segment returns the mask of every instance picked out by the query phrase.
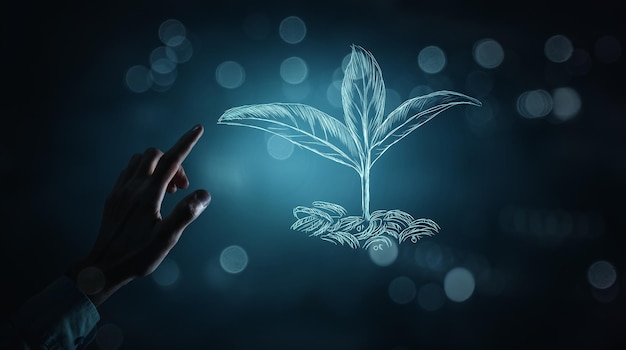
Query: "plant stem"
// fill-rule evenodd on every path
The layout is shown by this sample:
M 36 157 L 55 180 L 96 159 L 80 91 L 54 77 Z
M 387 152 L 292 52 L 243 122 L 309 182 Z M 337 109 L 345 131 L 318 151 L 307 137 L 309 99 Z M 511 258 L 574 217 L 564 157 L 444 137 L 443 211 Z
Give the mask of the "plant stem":
M 361 176 L 362 201 L 362 205 L 363 217 L 364 219 L 369 221 L 370 217 L 370 210 L 369 205 L 370 199 L 369 186 L 370 178 L 369 180 L 370 171 L 369 166 L 366 166 Z

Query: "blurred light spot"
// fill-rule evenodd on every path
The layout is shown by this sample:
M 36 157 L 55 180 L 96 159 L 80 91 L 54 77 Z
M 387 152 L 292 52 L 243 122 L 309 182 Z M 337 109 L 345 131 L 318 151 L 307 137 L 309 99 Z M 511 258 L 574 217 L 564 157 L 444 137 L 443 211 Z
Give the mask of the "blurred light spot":
M 473 56 L 475 60 L 481 67 L 491 69 L 498 67 L 502 63 L 504 59 L 504 52 L 502 46 L 496 41 L 492 39 L 482 39 L 475 44 L 473 48 Z
M 302 58 L 298 57 L 289 57 L 282 62 L 280 68 L 280 75 L 282 79 L 286 82 L 290 84 L 298 84 L 302 82 L 307 78 L 308 72 L 308 68 L 306 62 Z
M 487 96 L 493 88 L 494 84 L 493 80 L 490 74 L 486 72 L 482 71 L 474 71 L 469 74 L 466 78 L 466 84 L 465 84 L 467 92 L 473 96 L 478 98 Z
M 173 285 L 178 279 L 180 275 L 180 270 L 178 264 L 173 260 L 169 258 L 165 258 L 158 267 L 151 275 L 154 281 L 160 286 L 165 287 Z
M 101 350 L 114 350 L 120 348 L 124 340 L 123 333 L 119 327 L 111 323 L 109 323 L 98 327 L 96 335 L 96 343 Z
M 341 90 L 340 89 L 341 85 L 337 86 L 334 82 L 330 84 L 326 90 L 326 96 L 329 103 L 334 107 L 338 108 L 342 108 Z
M 311 87 L 307 80 L 303 82 L 295 85 L 284 83 L 282 87 L 283 93 L 288 100 L 292 101 L 296 101 L 298 102 L 303 100 L 310 94 Z
M 575 49 L 572 54 L 571 58 L 567 61 L 567 65 L 570 72 L 575 75 L 582 76 L 588 73 L 591 68 L 592 62 L 590 56 L 588 52 L 582 49 Z
M 422 286 L 419 290 L 417 297 L 418 305 L 427 311 L 435 311 L 440 309 L 444 305 L 445 301 L 445 294 L 443 288 L 438 284 L 434 283 L 430 283 Z
M 603 36 L 597 40 L 594 46 L 594 54 L 599 61 L 603 63 L 613 63 L 617 61 L 621 55 L 621 45 L 617 38 L 610 36 Z
M 337 89 L 341 90 L 343 81 L 344 74 L 341 68 L 337 68 L 333 71 L 332 76 L 332 80 Z
M 376 265 L 381 266 L 388 266 L 392 264 L 397 259 L 398 253 L 398 249 L 397 244 L 393 241 L 391 241 L 391 246 L 387 246 L 386 244 L 373 244 L 368 247 L 368 251 L 370 258 Z
M 418 85 L 411 89 L 411 90 L 409 94 L 409 98 L 412 98 L 421 96 L 426 95 L 433 92 L 432 88 L 426 85 Z
M 220 257 L 220 262 L 221 266 L 226 272 L 234 274 L 242 272 L 246 267 L 248 263 L 248 257 L 246 252 L 241 246 L 233 245 L 226 248 L 221 252 Z
M 176 46 L 180 44 L 185 39 L 186 35 L 186 29 L 184 25 L 179 21 L 175 19 L 168 19 L 161 24 L 159 28 L 159 38 L 165 45 L 170 46 Z
M 270 22 L 269 18 L 265 15 L 258 13 L 252 13 L 247 16 L 244 20 L 243 25 L 243 30 L 247 36 L 254 40 L 260 40 L 264 39 L 268 37 L 270 33 Z
M 446 275 L 444 279 L 444 287 L 445 293 L 450 300 L 457 302 L 462 302 L 468 299 L 473 294 L 475 286 L 475 281 L 471 271 L 461 267 L 457 267 L 450 270 Z
M 170 72 L 176 68 L 176 64 L 175 62 L 177 59 L 175 53 L 172 51 L 168 52 L 167 48 L 165 46 L 161 46 L 154 49 L 151 53 L 149 58 L 151 69 L 155 72 L 162 74 L 166 74 Z M 169 57 L 174 57 L 175 59 L 173 60 Z
M 441 72 L 444 68 L 446 64 L 446 58 L 445 54 L 442 49 L 436 46 L 427 46 L 421 50 L 418 56 L 418 64 L 421 69 L 426 73 L 431 74 L 435 74 Z
M 296 16 L 291 16 L 282 20 L 279 27 L 279 33 L 281 38 L 286 42 L 290 44 L 296 44 L 300 42 L 305 38 L 307 31 L 306 25 L 303 20 Z
M 385 116 L 387 115 L 401 104 L 402 100 L 398 92 L 392 89 L 385 89 L 385 97 L 386 95 L 385 101 L 385 105 L 384 112 Z
M 342 60 L 341 68 L 343 73 L 345 74 L 345 72 L 349 63 L 351 59 L 352 55 L 351 53 L 347 54 L 346 54 Z
M 414 282 L 409 278 L 404 276 L 400 276 L 391 281 L 388 290 L 389 295 L 392 301 L 398 304 L 406 304 L 410 302 L 415 298 L 416 292 L 416 288 Z
M 455 257 L 449 248 L 441 246 L 435 243 L 429 242 L 420 243 L 421 247 L 415 251 L 415 259 L 418 265 L 427 269 L 439 272 L 444 271 L 454 264 Z
M 294 150 L 294 144 L 291 142 L 277 135 L 273 135 L 268 138 L 267 144 L 267 150 L 270 155 L 275 159 L 280 160 L 284 160 L 290 157 Z
M 166 49 L 166 57 L 170 60 L 175 63 L 184 63 L 190 60 L 193 54 L 193 48 L 190 41 L 188 39 L 184 38 L 178 45 L 171 47 L 168 46 Z
M 581 108 L 581 102 L 579 94 L 573 89 L 568 87 L 562 87 L 554 90 L 552 95 L 553 105 L 553 112 L 554 116 L 561 121 L 566 121 L 571 119 L 576 116 L 579 112 Z
M 588 268 L 587 275 L 588 280 L 591 285 L 596 288 L 601 289 L 606 289 L 611 287 L 615 282 L 617 278 L 617 273 L 615 267 L 611 263 L 601 260 L 594 263 Z
M 558 63 L 566 62 L 572 55 L 573 51 L 573 47 L 570 39 L 563 35 L 554 35 L 547 40 L 544 46 L 544 52 L 546 56 L 549 60 L 553 62 Z
M 238 63 L 234 61 L 225 61 L 218 66 L 216 70 L 216 79 L 219 85 L 225 88 L 230 89 L 234 89 L 240 87 L 244 83 L 245 79 L 245 72 L 242 66 Z
M 539 88 L 538 90 L 526 91 L 519 96 L 517 100 L 517 110 L 520 115 L 526 118 L 537 118 L 546 116 L 552 109 L 552 99 L 549 93 Z
M 153 82 L 152 88 L 158 90 L 159 90 L 159 87 L 168 88 L 172 86 L 176 79 L 178 74 L 176 69 L 175 69 L 167 73 L 161 73 L 154 71 L 150 72 L 151 79 Z M 165 90 L 160 90 L 163 91 Z
M 152 85 L 152 81 L 150 71 L 147 67 L 140 65 L 136 65 L 128 69 L 125 77 L 125 81 L 127 86 L 132 92 L 139 93 L 149 90 Z

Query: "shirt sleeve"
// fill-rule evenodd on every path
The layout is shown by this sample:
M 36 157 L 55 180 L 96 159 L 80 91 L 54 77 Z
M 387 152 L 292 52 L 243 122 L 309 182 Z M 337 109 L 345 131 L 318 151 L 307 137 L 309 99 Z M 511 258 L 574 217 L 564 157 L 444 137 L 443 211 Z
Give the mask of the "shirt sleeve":
M 84 349 L 95 338 L 96 330 L 96 325 L 100 318 L 99 314 L 96 308 L 87 296 L 83 294 L 71 280 L 65 276 L 61 276 L 41 292 L 31 298 L 12 316 L 10 324 L 2 329 L 2 348 L 11 349 L 39 349 L 50 350 L 73 349 Z

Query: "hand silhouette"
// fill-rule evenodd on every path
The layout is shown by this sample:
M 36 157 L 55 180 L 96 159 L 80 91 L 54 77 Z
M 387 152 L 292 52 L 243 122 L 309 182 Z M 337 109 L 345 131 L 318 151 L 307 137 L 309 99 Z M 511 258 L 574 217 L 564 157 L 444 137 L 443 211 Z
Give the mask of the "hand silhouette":
M 149 148 L 142 154 L 135 154 L 130 160 L 127 168 L 123 170 L 106 201 L 98 237 L 94 246 L 86 258 L 70 267 L 66 273 L 91 300 L 97 307 L 121 287 L 138 277 L 152 273 L 176 244 L 185 228 L 201 214 L 210 202 L 210 194 L 204 190 L 198 190 L 188 195 L 180 201 L 169 215 L 162 217 L 161 206 L 165 192 L 173 193 L 179 188 L 184 189 L 189 186 L 189 181 L 181 164 L 204 132 L 202 126 L 197 125 L 180 138 L 170 150 L 164 153 L 155 148 Z

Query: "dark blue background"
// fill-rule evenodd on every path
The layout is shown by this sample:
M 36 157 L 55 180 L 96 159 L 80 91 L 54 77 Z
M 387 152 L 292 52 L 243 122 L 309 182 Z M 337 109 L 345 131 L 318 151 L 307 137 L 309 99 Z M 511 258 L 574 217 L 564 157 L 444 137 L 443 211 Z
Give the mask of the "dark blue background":
M 123 349 L 270 349 L 537 348 L 617 348 L 625 345 L 624 258 L 626 147 L 626 113 L 623 89 L 625 36 L 620 10 L 609 2 L 495 2 L 329 1 L 230 1 L 208 2 L 162 1 L 3 5 L 3 96 L 0 152 L 3 294 L 1 309 L 4 317 L 65 270 L 67 265 L 85 255 L 95 239 L 104 198 L 130 156 L 150 146 L 166 149 L 189 127 L 201 122 L 207 131 L 185 163 L 192 188 L 207 188 L 214 202 L 188 230 L 169 256 L 179 264 L 181 277 L 173 287 L 162 288 L 149 277 L 134 281 L 101 306 L 101 324 L 115 324 L 123 334 Z M 265 152 L 265 135 L 259 131 L 214 124 L 225 108 L 280 99 L 282 84 L 277 70 L 282 59 L 295 54 L 307 60 L 314 89 L 305 101 L 340 118 L 342 111 L 321 103 L 332 73 L 353 43 L 370 49 L 380 64 L 387 84 L 406 99 L 411 86 L 428 80 L 415 64 L 420 48 L 435 44 L 445 49 L 449 59 L 446 71 L 451 89 L 466 93 L 465 76 L 478 67 L 471 57 L 472 44 L 485 37 L 496 39 L 506 50 L 504 65 L 492 71 L 495 87 L 485 99 L 497 107 L 489 128 L 476 131 L 468 122 L 466 107 L 449 110 L 409 136 L 378 161 L 372 172 L 372 209 L 399 208 L 418 217 L 431 217 L 443 227 L 439 235 L 414 245 L 404 242 L 395 263 L 385 268 L 372 263 L 366 251 L 333 245 L 290 230 L 292 207 L 321 199 L 340 203 L 355 215 L 360 209 L 358 176 L 349 169 L 299 149 L 286 161 L 276 161 Z M 544 77 L 549 64 L 542 52 L 546 39 L 555 34 L 567 35 L 576 47 L 592 53 L 595 41 L 603 35 L 615 36 L 622 44 L 622 58 L 608 65 L 592 57 L 588 72 L 572 74 L 566 85 L 578 90 L 584 107 L 574 120 L 556 124 L 547 118 L 525 119 L 515 109 L 517 96 L 526 90 L 558 88 Z M 388 284 L 398 276 L 409 276 L 417 286 L 442 282 L 445 271 L 430 270 L 418 264 L 431 243 L 441 247 L 455 258 L 454 266 L 471 268 L 471 257 L 478 257 L 507 281 L 501 291 L 491 292 L 478 282 L 472 298 L 460 304 L 448 300 L 440 310 L 427 313 L 414 302 L 399 306 L 388 297 Z M 148 53 L 159 45 L 158 26 L 168 18 L 179 19 L 187 28 L 195 53 L 189 62 L 178 67 L 178 79 L 169 91 L 134 94 L 124 86 L 125 70 L 136 64 L 148 64 Z M 611 302 L 600 302 L 586 279 L 589 265 L 603 259 L 615 265 L 618 275 Z M 227 60 L 236 60 L 246 68 L 247 79 L 240 89 L 226 91 L 215 82 L 216 65 Z M 219 268 L 219 253 L 232 243 L 245 247 L 250 265 L 239 275 L 228 275 Z M 298 45 L 285 44 L 278 35 L 279 21 L 290 15 L 300 16 L 307 24 L 308 36 Z M 270 20 L 271 32 L 264 40 L 250 40 L 241 25 L 250 13 L 262 13 Z M 552 214 L 573 218 L 574 228 L 569 235 L 549 236 L 540 221 Z M 178 193 L 165 201 L 165 213 L 185 194 Z M 528 219 L 521 228 L 514 223 L 515 212 Z

